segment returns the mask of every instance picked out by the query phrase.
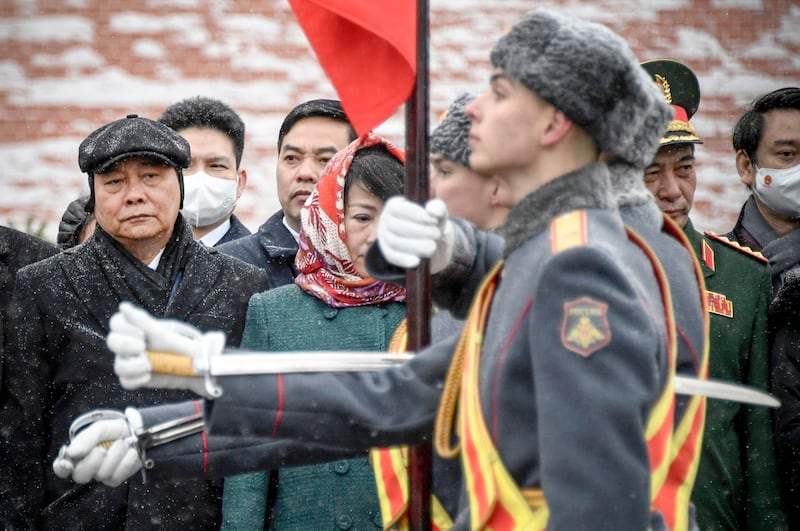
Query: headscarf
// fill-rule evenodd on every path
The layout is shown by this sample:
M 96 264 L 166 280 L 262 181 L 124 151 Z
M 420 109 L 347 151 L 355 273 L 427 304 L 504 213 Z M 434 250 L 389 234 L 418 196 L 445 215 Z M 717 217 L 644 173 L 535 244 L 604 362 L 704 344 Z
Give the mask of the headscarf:
M 301 229 L 296 264 L 299 274 L 294 281 L 305 291 L 335 308 L 405 301 L 406 291 L 400 286 L 369 278 L 362 278 L 357 272 L 347 249 L 347 238 L 344 225 L 344 211 L 345 205 L 344 186 L 353 158 L 359 150 L 381 143 L 404 164 L 405 160 L 404 152 L 385 139 L 373 133 L 369 133 L 356 140 L 333 156 L 327 165 L 316 187 L 301 210 Z

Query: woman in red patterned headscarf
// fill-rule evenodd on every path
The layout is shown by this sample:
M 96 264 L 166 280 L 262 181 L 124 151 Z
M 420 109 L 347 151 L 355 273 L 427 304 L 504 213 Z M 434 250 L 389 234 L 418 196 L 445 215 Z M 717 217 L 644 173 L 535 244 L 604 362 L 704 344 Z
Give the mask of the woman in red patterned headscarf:
M 362 306 L 393 301 L 400 302 L 405 299 L 405 291 L 398 286 L 369 278 L 363 264 L 364 252 L 376 238 L 378 216 L 386 199 L 402 193 L 404 153 L 386 140 L 373 133 L 355 141 L 334 156 L 328 164 L 315 190 L 308 199 L 301 212 L 301 231 L 296 265 L 300 273 L 295 282 L 306 292 L 334 307 Z
M 254 296 L 250 303 L 241 347 L 252 350 L 283 351 L 297 350 L 386 351 L 394 332 L 405 316 L 405 290 L 400 286 L 370 278 L 364 269 L 363 255 L 376 236 L 377 221 L 385 200 L 403 192 L 404 152 L 374 133 L 359 138 L 331 159 L 301 213 L 300 243 L 296 263 L 300 273 L 294 284 L 277 288 Z M 373 472 L 365 456 L 317 465 L 287 468 L 226 478 L 223 508 L 223 529 L 321 529 L 346 520 L 354 530 L 381 527 L 381 516 Z

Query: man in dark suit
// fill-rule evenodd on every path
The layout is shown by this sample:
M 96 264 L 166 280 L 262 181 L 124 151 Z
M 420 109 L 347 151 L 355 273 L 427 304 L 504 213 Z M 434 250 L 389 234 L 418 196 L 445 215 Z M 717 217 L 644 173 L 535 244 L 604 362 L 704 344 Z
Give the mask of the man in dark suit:
M 184 173 L 185 196 L 181 212 L 190 225 L 195 239 L 210 247 L 229 242 L 250 234 L 250 230 L 232 213 L 247 183 L 247 172 L 241 165 L 245 139 L 245 125 L 240 117 L 231 107 L 219 100 L 198 96 L 180 101 L 165 109 L 158 121 L 172 128 L 188 141 L 191 149 L 191 161 Z
M 355 139 L 355 133 L 338 100 L 317 99 L 304 102 L 294 108 L 286 116 L 280 128 L 278 138 L 278 159 L 276 169 L 277 191 L 281 209 L 273 214 L 254 234 L 219 247 L 219 251 L 233 256 L 267 271 L 270 288 L 292 283 L 297 273 L 294 262 L 297 252 L 300 227 L 300 211 L 306 199 L 313 190 L 324 168 L 332 156 Z

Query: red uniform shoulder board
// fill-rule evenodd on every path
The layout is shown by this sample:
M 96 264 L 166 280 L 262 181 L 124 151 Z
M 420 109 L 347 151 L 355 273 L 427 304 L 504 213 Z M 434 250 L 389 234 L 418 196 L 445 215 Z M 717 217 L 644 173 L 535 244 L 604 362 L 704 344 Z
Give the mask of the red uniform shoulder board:
M 757 260 L 762 263 L 767 264 L 768 260 L 763 254 L 748 247 L 740 244 L 737 241 L 731 240 L 725 236 L 716 234 L 710 231 L 706 231 L 703 235 L 712 240 L 717 241 L 746 255 Z
M 706 266 L 714 272 L 715 269 L 714 251 L 708 244 L 704 239 L 702 242 L 702 259 Z

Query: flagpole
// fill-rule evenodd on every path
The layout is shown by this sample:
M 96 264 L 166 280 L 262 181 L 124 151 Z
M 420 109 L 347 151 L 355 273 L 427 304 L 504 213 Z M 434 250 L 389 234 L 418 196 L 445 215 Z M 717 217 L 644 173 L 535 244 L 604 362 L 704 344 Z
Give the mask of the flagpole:
M 429 114 L 428 7 L 428 0 L 416 0 L 417 17 L 416 34 L 416 77 L 414 87 L 406 105 L 406 155 L 405 193 L 407 198 L 421 204 L 428 200 L 429 172 L 428 131 Z M 406 285 L 407 289 L 406 312 L 408 327 L 408 349 L 417 353 L 430 343 L 430 293 L 431 285 L 429 261 L 423 260 L 419 267 L 406 272 Z M 430 442 L 425 442 L 411 447 L 409 453 L 409 525 L 411 530 L 426 531 L 431 529 L 430 501 L 431 497 L 431 471 L 432 459 Z

